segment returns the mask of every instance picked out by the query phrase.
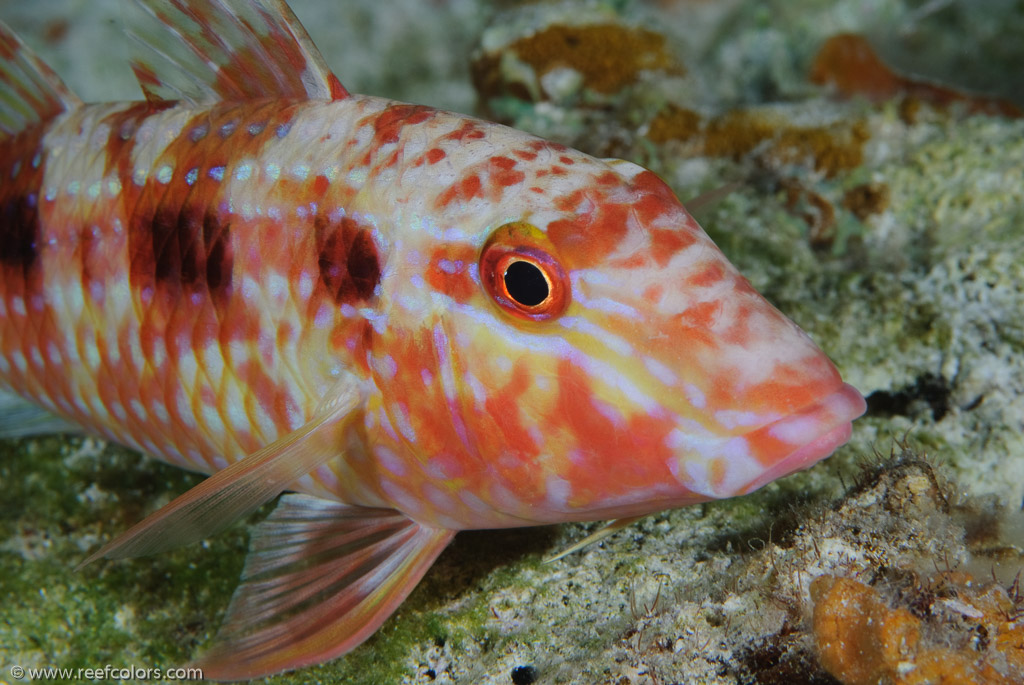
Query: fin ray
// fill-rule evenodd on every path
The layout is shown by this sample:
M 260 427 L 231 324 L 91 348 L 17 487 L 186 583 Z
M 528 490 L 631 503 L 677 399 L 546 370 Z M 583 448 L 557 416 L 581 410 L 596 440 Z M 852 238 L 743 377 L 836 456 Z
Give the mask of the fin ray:
M 327 660 L 352 649 L 372 634 L 409 594 L 454 535 L 454 531 L 425 527 L 392 510 L 355 507 L 304 495 L 286 494 L 273 514 L 256 527 L 240 585 L 235 591 L 215 647 L 197 662 L 208 678 L 235 680 L 252 678 Z
M 735 191 L 742 187 L 742 184 L 738 182 L 728 182 L 711 189 L 685 202 L 685 207 L 691 214 L 700 212 L 713 206 Z
M 610 521 L 589 535 L 554 556 L 544 559 L 542 563 L 552 563 L 603 539 L 628 526 L 645 517 L 646 515 L 637 516 L 614 520 Z
M 63 83 L 57 75 L 25 45 L 10 28 L 0 21 L 0 133 L 8 136 L 14 135 L 35 123 L 43 122 L 63 111 L 80 106 L 81 102 Z
M 319 408 L 312 419 L 300 428 L 209 477 L 101 548 L 79 565 L 79 569 L 100 558 L 115 559 L 153 554 L 197 541 L 218 533 L 279 494 L 296 480 L 340 453 L 341 433 L 357 413 L 361 398 L 355 377 L 345 373 L 328 395 L 331 399 Z
M 217 101 L 240 101 L 261 98 L 336 99 L 346 97 L 348 93 L 333 74 L 301 24 L 283 0 L 130 0 L 132 13 L 127 32 L 133 43 L 132 67 L 147 99 L 152 102 L 182 99 L 194 104 L 207 104 Z

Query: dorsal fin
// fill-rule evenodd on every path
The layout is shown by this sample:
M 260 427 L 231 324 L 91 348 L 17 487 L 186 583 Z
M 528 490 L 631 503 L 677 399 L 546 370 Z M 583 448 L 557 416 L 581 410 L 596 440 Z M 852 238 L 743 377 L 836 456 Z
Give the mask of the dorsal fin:
M 6 25 L 0 22 L 0 131 L 5 136 L 13 135 L 33 124 L 44 121 L 63 111 L 80 106 L 81 102 L 63 83 L 58 76 L 25 45 Z
M 283 0 L 125 0 L 130 9 L 127 31 L 134 44 L 131 65 L 149 102 L 184 100 L 197 105 L 220 101 L 242 101 L 261 98 L 340 99 L 349 94 L 331 71 L 301 24 Z

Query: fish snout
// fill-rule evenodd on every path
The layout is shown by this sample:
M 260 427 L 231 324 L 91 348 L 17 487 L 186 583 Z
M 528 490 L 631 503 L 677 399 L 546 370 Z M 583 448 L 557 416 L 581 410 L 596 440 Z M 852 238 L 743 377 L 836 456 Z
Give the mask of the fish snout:
M 745 494 L 786 475 L 808 468 L 828 456 L 849 440 L 852 430 L 852 421 L 862 415 L 866 409 L 864 397 L 851 384 L 843 383 L 838 389 L 813 403 L 754 431 L 746 436 L 751 455 L 766 468 L 737 494 Z

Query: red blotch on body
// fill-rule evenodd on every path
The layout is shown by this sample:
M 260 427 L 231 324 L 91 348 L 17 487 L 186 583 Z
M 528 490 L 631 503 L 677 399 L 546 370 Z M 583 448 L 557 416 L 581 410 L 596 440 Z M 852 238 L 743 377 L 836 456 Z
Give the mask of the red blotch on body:
M 476 442 L 467 443 L 465 437 L 475 435 L 461 424 L 461 416 L 465 408 L 452 403 L 445 395 L 440 378 L 436 373 L 439 364 L 437 348 L 429 330 L 410 335 L 407 331 L 394 332 L 389 330 L 379 335 L 373 334 L 377 349 L 386 349 L 396 363 L 397 373 L 389 379 L 371 367 L 368 371 L 382 388 L 387 388 L 405 399 L 409 420 L 415 432 L 415 447 L 411 455 L 407 448 L 408 444 L 405 436 L 388 435 L 386 431 L 378 438 L 386 443 L 390 442 L 398 453 L 408 458 L 407 464 L 414 475 L 410 475 L 410 483 L 415 484 L 423 475 L 414 473 L 421 468 L 419 455 L 445 455 L 446 473 L 462 472 L 477 478 L 482 470 Z M 432 381 L 425 383 L 423 370 L 430 370 Z M 497 440 L 497 433 L 492 427 L 491 433 Z
M 780 455 L 785 455 L 793 451 L 795 447 L 779 439 L 771 434 L 771 426 L 749 433 L 745 436 L 751 456 L 764 466 L 769 467 L 779 460 Z
M 437 248 L 432 254 L 426 275 L 426 281 L 435 291 L 448 295 L 458 302 L 463 303 L 468 302 L 479 287 L 470 274 L 470 268 L 476 259 L 476 250 L 469 246 L 459 246 L 455 249 L 447 248 Z
M 417 105 L 397 104 L 389 107 L 371 116 L 374 133 L 367 156 L 371 155 L 379 150 L 384 145 L 397 143 L 404 127 L 421 123 L 436 115 L 436 110 L 425 106 Z M 363 164 L 368 164 L 370 159 L 366 159 Z
M 459 128 L 445 135 L 440 139 L 444 141 L 450 140 L 458 142 L 465 142 L 471 140 L 477 140 L 483 138 L 486 134 L 478 122 L 468 119 L 463 121 Z
M 658 266 L 665 266 L 675 254 L 695 243 L 697 239 L 685 229 L 674 230 L 670 229 L 653 229 L 650 231 L 651 237 L 651 249 Z
M 641 488 L 649 488 L 658 484 L 675 482 L 666 462 L 672 456 L 665 440 L 674 426 L 668 419 L 644 414 L 625 414 L 617 422 L 594 406 L 594 388 L 589 376 L 570 361 L 561 361 L 558 367 L 559 392 L 554 416 L 560 428 L 574 435 L 579 457 L 569 461 L 565 472 L 560 475 L 573 485 L 571 505 L 582 506 L 596 499 Z
M 659 196 L 666 199 L 675 200 L 675 195 L 671 188 L 658 176 L 651 171 L 645 170 L 633 178 L 631 182 L 634 188 L 639 191 L 646 192 Z
M 400 157 L 400 149 L 396 148 L 388 155 L 387 159 L 378 165 L 376 169 L 378 172 L 382 169 L 390 168 L 396 165 Z
M 648 302 L 654 304 L 658 302 L 663 295 L 665 290 L 663 285 L 657 284 L 659 285 L 652 285 L 645 289 L 642 295 L 643 299 Z
M 575 189 L 567 195 L 562 196 L 558 196 L 553 199 L 553 204 L 558 210 L 566 212 L 576 212 L 588 198 L 589 194 L 587 190 L 583 189 Z
M 569 148 L 566 145 L 550 141 L 538 139 L 530 142 L 527 146 L 536 151 L 547 150 L 557 153 L 569 152 Z
M 312 186 L 313 193 L 318 197 L 323 196 L 327 191 L 329 187 L 329 180 L 323 175 L 317 175 L 314 179 Z
M 474 198 L 483 198 L 481 178 L 474 173 L 464 177 L 442 192 L 437 198 L 435 206 L 440 209 L 445 208 L 454 201 L 467 202 Z
M 710 330 L 715 324 L 720 316 L 722 309 L 721 301 L 713 300 L 711 301 L 699 302 L 687 308 L 679 317 L 684 326 L 705 330 Z
M 424 163 L 432 165 L 435 164 L 446 157 L 446 152 L 443 150 L 438 148 L 434 148 L 416 158 L 415 162 L 411 165 L 414 167 L 419 167 L 424 165 Z
M 808 406 L 826 396 L 840 387 L 841 381 L 838 372 L 827 359 L 820 360 L 804 360 L 798 368 L 780 364 L 776 366 L 771 379 L 745 389 L 740 398 L 732 400 L 754 411 L 768 410 L 784 414 L 788 414 Z M 820 368 L 817 374 L 807 367 L 816 363 Z
M 530 405 L 521 401 L 522 396 L 532 385 L 525 363 L 518 363 L 513 370 L 511 379 L 502 388 L 493 390 L 485 401 L 485 409 L 500 431 L 507 449 L 517 455 L 526 456 L 535 454 L 538 448 L 533 439 L 523 425 L 521 418 L 523 409 Z
M 488 176 L 492 187 L 499 190 L 497 194 L 500 198 L 500 190 L 520 183 L 524 180 L 526 174 L 515 169 L 517 162 L 507 157 L 500 156 L 491 158 L 488 162 Z
M 686 284 L 698 287 L 709 287 L 721 281 L 725 276 L 724 270 L 720 264 L 711 263 L 686 279 Z
M 560 256 L 566 259 L 571 266 L 577 268 L 593 266 L 605 260 L 619 245 L 628 232 L 627 222 L 630 206 L 615 203 L 597 202 L 595 207 L 589 212 L 581 213 L 570 219 L 555 220 L 549 224 L 547 234 L 549 238 L 556 247 Z
M 679 203 L 674 196 L 666 196 L 659 194 L 642 191 L 640 196 L 634 203 L 634 207 L 638 220 L 645 225 L 652 225 L 659 219 L 671 221 L 672 223 L 679 224 L 679 228 L 685 228 L 687 221 L 687 217 Z
M 635 268 L 642 268 L 648 266 L 650 262 L 648 255 L 640 251 L 622 259 L 613 260 L 609 264 L 617 268 L 624 268 L 628 269 Z

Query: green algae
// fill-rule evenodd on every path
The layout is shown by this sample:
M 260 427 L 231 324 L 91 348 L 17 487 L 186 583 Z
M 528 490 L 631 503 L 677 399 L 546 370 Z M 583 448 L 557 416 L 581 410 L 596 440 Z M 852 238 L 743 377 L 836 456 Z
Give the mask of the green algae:
M 0 470 L 5 489 L 0 526 L 4 542 L 0 551 L 0 572 L 9 601 L 0 608 L 0 638 L 5 666 L 82 668 L 131 665 L 165 667 L 184 663 L 215 626 L 217 613 L 224 609 L 238 575 L 245 539 L 236 531 L 217 538 L 205 555 L 195 556 L 191 549 L 155 558 L 115 564 L 100 563 L 77 572 L 73 570 L 99 540 L 99 529 L 120 530 L 154 502 L 199 481 L 195 476 L 90 438 L 46 439 L 4 444 Z

